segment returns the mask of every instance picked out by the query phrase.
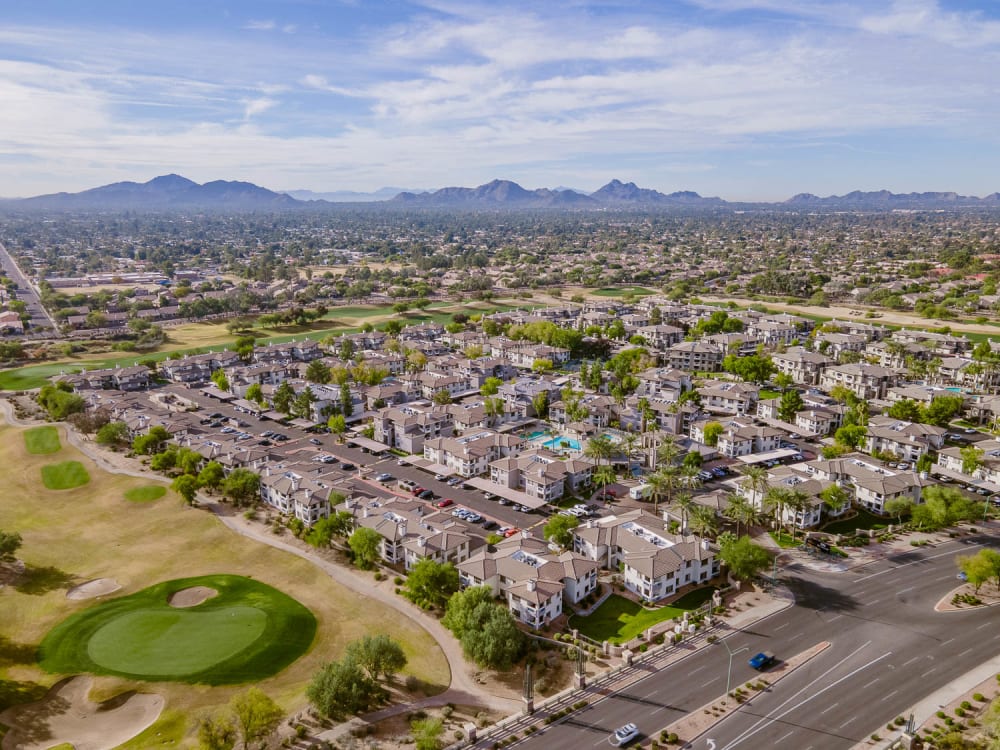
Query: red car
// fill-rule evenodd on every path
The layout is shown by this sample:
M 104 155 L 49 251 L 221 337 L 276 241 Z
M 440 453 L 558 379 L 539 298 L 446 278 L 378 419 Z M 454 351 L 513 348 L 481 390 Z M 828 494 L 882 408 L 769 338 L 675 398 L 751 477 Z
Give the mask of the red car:
M 453 500 L 445 498 L 435 504 L 439 508 L 445 508 L 453 504 Z
M 416 496 L 425 491 L 426 491 L 425 488 L 421 487 L 418 486 L 413 489 L 411 493 L 414 496 Z
M 520 532 L 520 529 L 516 528 L 517 527 L 513 527 L 505 531 L 504 536 L 508 538 L 511 537 Z

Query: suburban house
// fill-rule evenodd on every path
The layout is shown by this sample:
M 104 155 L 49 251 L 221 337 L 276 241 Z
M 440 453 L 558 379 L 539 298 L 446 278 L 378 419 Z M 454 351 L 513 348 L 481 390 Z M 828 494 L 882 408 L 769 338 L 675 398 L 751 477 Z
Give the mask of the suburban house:
M 937 451 L 944 447 L 946 430 L 935 426 L 899 420 L 886 416 L 875 416 L 870 418 L 864 447 L 868 453 L 890 453 L 906 461 L 914 462 L 930 451 Z
M 493 483 L 512 489 L 520 490 L 533 497 L 550 502 L 560 499 L 566 491 L 576 492 L 590 484 L 594 463 L 587 459 L 571 459 L 565 460 L 553 452 L 545 449 L 538 449 L 513 457 L 502 458 L 489 464 L 490 478 Z

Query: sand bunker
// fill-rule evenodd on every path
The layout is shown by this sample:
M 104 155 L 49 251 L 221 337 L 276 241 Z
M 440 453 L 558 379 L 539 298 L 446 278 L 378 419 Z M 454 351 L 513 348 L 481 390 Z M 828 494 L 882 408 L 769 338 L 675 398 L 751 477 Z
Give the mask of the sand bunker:
M 194 607 L 218 595 L 218 591 L 209 587 L 195 586 L 178 591 L 171 595 L 168 601 L 170 606 L 180 608 Z
M 115 579 L 109 578 L 101 578 L 86 582 L 73 588 L 67 592 L 67 598 L 73 600 L 83 600 L 106 595 L 119 590 L 123 587 Z
M 0 744 L 1 750 L 43 750 L 68 742 L 77 750 L 110 750 L 138 735 L 156 721 L 163 709 L 165 702 L 162 696 L 151 694 L 123 694 L 99 705 L 87 699 L 93 680 L 88 677 L 76 677 L 55 685 L 45 698 L 35 703 L 13 707 L 0 714 L 0 722 L 12 727 Z

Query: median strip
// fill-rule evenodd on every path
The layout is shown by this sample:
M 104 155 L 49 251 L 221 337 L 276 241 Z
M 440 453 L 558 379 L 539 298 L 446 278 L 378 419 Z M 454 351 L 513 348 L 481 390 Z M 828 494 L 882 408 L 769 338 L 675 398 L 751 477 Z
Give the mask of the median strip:
M 649 734 L 651 738 L 659 735 L 664 741 L 673 736 L 682 744 L 691 742 L 698 737 L 735 712 L 758 691 L 771 689 L 773 685 L 798 668 L 820 654 L 830 646 L 830 642 L 820 642 L 814 646 L 778 664 L 761 677 L 738 686 L 727 696 L 711 701 L 665 727 L 659 732 Z

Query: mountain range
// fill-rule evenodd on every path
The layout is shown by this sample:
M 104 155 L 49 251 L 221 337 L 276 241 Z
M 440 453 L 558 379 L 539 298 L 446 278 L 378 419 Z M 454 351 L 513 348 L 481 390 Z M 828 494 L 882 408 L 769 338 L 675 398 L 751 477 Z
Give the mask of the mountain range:
M 276 211 L 332 208 L 334 203 L 365 203 L 390 207 L 416 208 L 593 210 L 599 209 L 682 210 L 754 209 L 786 211 L 883 210 L 925 210 L 979 208 L 1000 208 L 1000 192 L 981 198 L 948 192 L 931 192 L 898 194 L 887 191 L 864 192 L 856 191 L 840 196 L 821 197 L 807 193 L 801 193 L 781 203 L 735 203 L 689 191 L 664 193 L 615 179 L 590 194 L 567 188 L 527 190 L 513 181 L 497 180 L 475 187 L 448 187 L 432 191 L 419 192 L 385 188 L 373 193 L 342 191 L 319 193 L 303 190 L 277 192 L 246 182 L 218 180 L 201 184 L 175 174 L 159 176 L 145 183 L 119 182 L 75 193 L 57 193 L 21 199 L 0 200 L 0 207 L 39 210 L 123 210 L 156 211 L 180 209 L 214 211 Z

